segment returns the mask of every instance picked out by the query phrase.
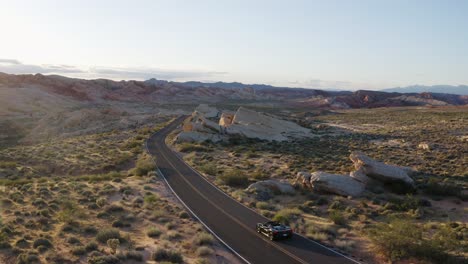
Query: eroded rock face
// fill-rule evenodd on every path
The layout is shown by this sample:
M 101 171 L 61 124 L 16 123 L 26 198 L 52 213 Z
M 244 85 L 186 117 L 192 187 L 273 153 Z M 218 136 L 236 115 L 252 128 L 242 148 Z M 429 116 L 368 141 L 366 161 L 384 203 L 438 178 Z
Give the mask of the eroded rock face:
M 293 184 L 294 185 L 298 184 L 302 184 L 303 187 L 311 187 L 310 182 L 312 176 L 311 173 L 310 173 L 306 171 L 301 171 L 296 174 L 296 178 Z
M 283 141 L 288 140 L 288 137 L 304 137 L 310 134 L 310 130 L 300 126 L 295 123 L 289 121 L 283 120 L 241 107 L 237 111 L 230 125 L 226 127 L 226 134 L 239 134 L 249 138 L 258 138 L 264 140 L 270 140 Z
M 197 112 L 201 113 L 204 117 L 209 118 L 219 117 L 220 113 L 220 112 L 217 108 L 208 106 L 207 104 L 201 104 L 194 110 Z
M 361 195 L 365 189 L 365 185 L 362 183 L 347 175 L 342 175 L 332 174 L 319 171 L 313 173 L 310 181 L 314 191 L 320 192 L 333 193 L 338 195 L 347 196 L 357 197 Z
M 371 158 L 360 152 L 353 152 L 350 156 L 351 162 L 352 160 L 357 171 L 359 171 L 359 174 L 363 174 L 367 176 L 378 180 L 384 182 L 392 182 L 399 181 L 407 184 L 413 186 L 414 182 L 412 178 L 407 174 L 412 171 L 411 168 L 397 166 L 395 165 L 389 165 L 382 162 L 377 161 Z
M 276 194 L 294 194 L 295 190 L 293 186 L 287 182 L 283 182 L 275 180 L 266 180 L 262 181 L 259 181 L 248 186 L 246 190 L 246 191 L 251 192 L 268 192 Z
M 221 115 L 219 122 L 219 125 L 225 127 L 231 125 L 234 118 L 235 113 L 223 112 Z
M 197 107 L 190 118 L 185 121 L 182 126 L 182 130 L 186 133 L 179 137 L 179 141 L 187 140 L 194 141 L 198 139 L 214 138 L 214 142 L 224 139 L 228 139 L 228 135 L 241 135 L 250 138 L 258 138 L 264 140 L 270 140 L 283 141 L 287 140 L 291 137 L 304 137 L 312 135 L 309 129 L 301 127 L 295 123 L 277 118 L 240 107 L 235 113 L 227 111 L 222 113 L 218 123 L 209 118 L 218 117 L 220 112 L 215 108 L 202 104 Z M 207 135 L 196 134 L 187 132 L 193 132 L 206 133 Z
M 196 142 L 203 142 L 208 140 L 214 142 L 218 142 L 222 140 L 222 137 L 216 134 L 204 133 L 199 132 L 195 131 L 181 131 L 177 136 L 175 140 L 180 143 L 181 142 L 187 142 L 191 143 Z

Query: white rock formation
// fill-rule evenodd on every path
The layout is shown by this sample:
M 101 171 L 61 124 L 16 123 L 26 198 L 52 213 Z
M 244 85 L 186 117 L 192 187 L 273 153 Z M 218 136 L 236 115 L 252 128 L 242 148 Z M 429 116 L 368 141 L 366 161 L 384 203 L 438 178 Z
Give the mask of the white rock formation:
M 227 111 L 222 112 L 218 124 L 208 118 L 219 116 L 220 112 L 216 108 L 201 104 L 196 108 L 191 117 L 184 121 L 182 128 L 184 134 L 178 137 L 178 142 L 187 141 L 192 142 L 201 140 L 202 141 L 208 139 L 216 142 L 227 138 L 227 135 L 232 135 L 236 134 L 251 138 L 258 138 L 264 140 L 272 140 L 283 141 L 287 140 L 291 137 L 302 137 L 311 136 L 310 130 L 302 127 L 292 122 L 277 118 L 240 107 L 235 113 Z
M 263 181 L 259 181 L 248 186 L 246 190 L 246 191 L 251 192 L 270 192 L 282 194 L 292 194 L 296 193 L 294 187 L 290 184 L 286 182 L 282 182 L 275 180 L 267 180 Z
M 226 126 L 226 134 L 239 134 L 249 138 L 258 138 L 264 140 L 269 140 L 284 141 L 290 139 L 287 137 L 305 137 L 310 135 L 310 130 L 300 126 L 292 122 L 283 120 L 241 107 L 240 107 L 236 113 L 230 125 Z
M 372 178 L 385 182 L 391 182 L 400 181 L 412 186 L 414 185 L 414 181 L 408 174 L 411 170 L 411 168 L 402 167 L 393 165 L 389 165 L 372 159 L 360 152 L 354 152 L 350 155 L 350 159 L 352 160 L 357 171 Z
M 183 131 L 178 134 L 176 138 L 176 142 L 203 142 L 209 140 L 213 142 L 218 142 L 222 140 L 222 138 L 220 135 L 216 134 L 207 133 L 203 133 L 195 131 Z
M 220 112 L 217 108 L 208 106 L 207 104 L 200 104 L 196 109 L 195 107 L 195 111 L 201 113 L 204 117 L 208 118 L 212 118 L 219 117 L 220 113 Z
M 352 178 L 347 175 L 340 175 L 327 173 L 319 171 L 312 173 L 311 184 L 314 191 L 332 193 L 340 195 L 347 196 L 357 197 L 361 195 L 365 188 L 364 184 Z
M 225 127 L 231 125 L 234 118 L 235 113 L 225 112 L 224 111 L 221 115 L 219 122 L 219 125 Z
M 310 181 L 311 177 L 312 177 L 311 173 L 310 173 L 306 171 L 301 171 L 296 174 L 296 178 L 293 184 L 294 185 L 301 183 L 303 187 L 312 187 Z

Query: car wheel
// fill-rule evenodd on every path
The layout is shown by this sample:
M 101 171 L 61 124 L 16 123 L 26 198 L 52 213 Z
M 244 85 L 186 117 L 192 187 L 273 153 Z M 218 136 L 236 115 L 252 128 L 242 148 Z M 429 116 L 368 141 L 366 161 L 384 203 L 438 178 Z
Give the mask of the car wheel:
M 274 240 L 274 236 L 272 235 L 269 236 L 270 241 L 273 241 Z

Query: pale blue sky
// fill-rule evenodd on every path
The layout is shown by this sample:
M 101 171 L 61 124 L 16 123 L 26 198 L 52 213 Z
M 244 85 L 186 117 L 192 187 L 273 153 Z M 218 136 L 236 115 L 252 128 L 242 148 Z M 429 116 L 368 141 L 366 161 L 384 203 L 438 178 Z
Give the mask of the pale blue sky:
M 0 71 L 21 73 L 30 72 L 54 73 L 88 78 L 137 79 L 155 78 L 177 80 L 228 81 L 322 88 L 332 87 L 352 89 L 363 88 L 380 88 L 418 84 L 468 84 L 468 1 L 418 1 L 414 0 L 394 1 L 293 1 L 202 1 L 136 1 L 20 1 L 0 1 Z

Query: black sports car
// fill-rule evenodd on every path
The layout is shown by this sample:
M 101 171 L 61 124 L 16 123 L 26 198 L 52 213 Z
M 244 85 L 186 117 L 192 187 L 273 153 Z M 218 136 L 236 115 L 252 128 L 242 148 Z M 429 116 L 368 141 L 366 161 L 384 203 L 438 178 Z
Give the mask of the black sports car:
M 288 226 L 272 221 L 268 221 L 270 222 L 262 223 L 257 223 L 256 230 L 257 228 L 257 232 L 266 236 L 271 240 L 279 239 L 284 238 L 291 238 L 293 234 L 293 230 Z

